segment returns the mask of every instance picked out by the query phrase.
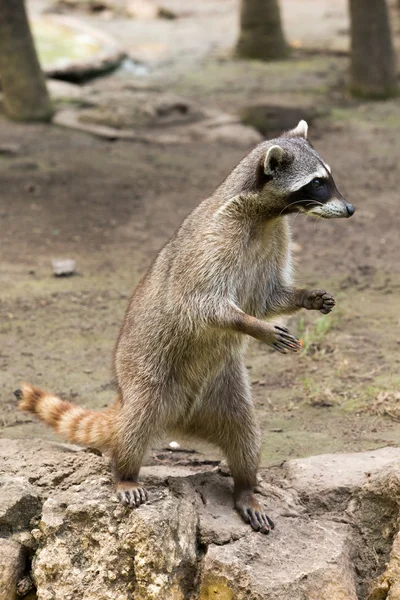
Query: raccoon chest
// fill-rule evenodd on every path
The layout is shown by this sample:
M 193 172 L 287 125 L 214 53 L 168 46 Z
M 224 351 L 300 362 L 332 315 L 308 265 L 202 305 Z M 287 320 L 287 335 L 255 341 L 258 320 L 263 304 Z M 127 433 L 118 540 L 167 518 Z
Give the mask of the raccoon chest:
M 236 289 L 236 294 L 238 306 L 246 313 L 256 316 L 260 316 L 265 313 L 266 305 L 273 300 L 276 285 L 277 273 L 276 265 L 270 263 L 263 265 L 254 265 L 245 272 L 242 273 Z
M 282 258 L 269 255 L 263 259 L 256 260 L 245 269 L 242 270 L 236 290 L 236 294 L 238 306 L 246 313 L 260 318 L 265 315 L 269 307 L 274 305 L 282 287 L 289 287 L 291 284 L 291 267 L 289 254 L 283 261 Z

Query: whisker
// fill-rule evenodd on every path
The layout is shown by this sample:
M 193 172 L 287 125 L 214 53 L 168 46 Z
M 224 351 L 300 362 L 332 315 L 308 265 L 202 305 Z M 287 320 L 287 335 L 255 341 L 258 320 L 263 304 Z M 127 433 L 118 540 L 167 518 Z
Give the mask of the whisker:
M 294 201 L 290 203 L 286 206 L 280 211 L 279 216 L 281 215 L 283 211 L 287 209 L 289 207 L 295 204 L 299 203 L 303 203 L 305 201 L 303 200 L 297 200 L 299 201 Z
M 317 216 L 318 215 L 313 215 L 315 216 L 314 227 L 314 231 L 316 230 L 317 224 L 317 223 L 319 224 L 321 220 L 322 219 Z
M 300 214 L 302 213 L 299 212 L 297 213 L 295 213 L 295 215 L 291 223 L 292 223 L 292 226 L 295 220 L 299 215 Z
M 290 203 L 281 210 L 278 216 L 280 216 L 284 210 L 285 210 L 289 207 L 299 203 L 303 203 L 306 201 L 304 200 L 297 200 L 299 201 L 294 201 Z M 314 204 L 323 206 L 323 203 L 319 201 L 315 200 L 311 200 L 306 204 L 305 205 L 306 207 Z

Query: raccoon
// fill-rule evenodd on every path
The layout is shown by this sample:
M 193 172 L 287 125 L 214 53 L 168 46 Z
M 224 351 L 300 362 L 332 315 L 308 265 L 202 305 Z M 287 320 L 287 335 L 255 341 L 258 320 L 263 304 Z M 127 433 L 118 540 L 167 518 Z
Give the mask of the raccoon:
M 16 392 L 21 410 L 37 415 L 66 440 L 96 448 L 110 455 L 119 499 L 133 508 L 147 501 L 147 491 L 137 479 L 144 455 L 152 440 L 168 431 L 197 437 L 218 446 L 226 456 L 234 482 L 234 504 L 241 516 L 254 530 L 269 534 L 274 525 L 254 494 L 260 453 L 260 432 L 252 400 L 244 358 L 247 336 L 260 340 L 282 354 L 300 351 L 300 341 L 284 327 L 273 322 L 274 318 L 292 313 L 302 308 L 329 313 L 335 305 L 332 295 L 323 290 L 300 289 L 293 286 L 288 216 L 296 212 L 323 218 L 349 218 L 356 210 L 337 190 L 330 168 L 307 140 L 307 123 L 301 120 L 297 127 L 278 138 L 261 143 L 243 159 L 211 196 L 202 202 L 185 220 L 177 232 L 161 251 L 133 293 L 117 341 L 114 358 L 114 371 L 118 392 L 114 404 L 102 412 L 87 410 L 27 384 Z

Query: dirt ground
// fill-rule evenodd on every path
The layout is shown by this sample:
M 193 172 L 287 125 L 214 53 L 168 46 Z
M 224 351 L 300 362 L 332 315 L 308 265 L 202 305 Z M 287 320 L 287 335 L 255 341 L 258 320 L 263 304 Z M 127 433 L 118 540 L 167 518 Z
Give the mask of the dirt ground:
M 339 189 L 356 207 L 356 214 L 349 221 L 312 221 L 298 215 L 293 223 L 297 278 L 301 285 L 326 288 L 338 301 L 333 316 L 300 313 L 289 321 L 290 329 L 304 340 L 302 355 L 282 356 L 253 341 L 247 359 L 258 416 L 263 430 L 263 465 L 276 463 L 290 457 L 397 445 L 400 439 L 400 301 L 399 206 L 400 102 L 358 103 L 348 97 L 346 90 L 348 56 L 333 52 L 307 51 L 303 43 L 289 61 L 266 64 L 234 60 L 225 47 L 208 43 L 204 27 L 196 27 L 198 13 L 168 21 L 168 28 L 176 27 L 167 61 L 156 61 L 140 79 L 202 105 L 245 116 L 246 121 L 257 125 L 266 137 L 296 124 L 299 117 L 310 118 L 310 139 L 332 167 Z M 238 140 L 234 143 L 194 141 L 175 145 L 103 140 L 84 133 L 51 125 L 18 125 L 0 117 L 1 143 L 16 144 L 16 153 L 0 155 L 1 200 L 0 205 L 0 307 L 1 437 L 53 436 L 45 427 L 17 412 L 12 391 L 24 380 L 48 388 L 89 407 L 100 408 L 111 402 L 110 365 L 113 346 L 131 290 L 183 218 L 222 181 L 249 148 Z M 78 274 L 69 278 L 53 278 L 50 259 L 59 257 L 75 258 Z M 157 28 L 153 19 L 142 19 L 141 36 L 159 52 Z M 137 77 L 125 69 L 90 84 L 98 89 Z M 178 50 L 181 42 L 201 29 L 198 45 L 203 51 L 188 56 Z M 77 16 L 113 32 L 117 18 L 103 19 L 83 13 Z M 214 30 L 220 14 L 226 16 L 226 2 L 214 0 Z M 127 39 L 131 20 L 118 18 L 124 25 L 122 38 Z M 45 2 L 30 2 L 32 12 L 45 10 Z M 332 17 L 331 36 L 334 40 L 338 21 Z

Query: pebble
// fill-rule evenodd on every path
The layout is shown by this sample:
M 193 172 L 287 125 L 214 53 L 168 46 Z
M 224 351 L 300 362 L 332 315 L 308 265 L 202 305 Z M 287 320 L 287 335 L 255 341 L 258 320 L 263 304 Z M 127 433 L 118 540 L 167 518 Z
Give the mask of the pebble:
M 15 155 L 19 154 L 20 150 L 20 144 L 6 143 L 4 144 L 0 144 L 0 155 L 12 156 Z
M 66 276 L 70 276 L 76 273 L 76 261 L 72 259 L 52 259 L 51 264 L 52 264 L 53 274 L 57 277 Z

